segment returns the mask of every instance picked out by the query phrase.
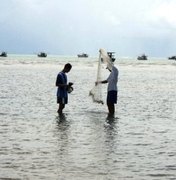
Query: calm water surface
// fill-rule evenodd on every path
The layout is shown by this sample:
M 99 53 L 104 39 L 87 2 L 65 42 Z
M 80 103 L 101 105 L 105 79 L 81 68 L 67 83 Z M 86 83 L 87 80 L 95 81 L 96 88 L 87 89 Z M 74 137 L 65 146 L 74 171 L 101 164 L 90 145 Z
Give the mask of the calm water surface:
M 80 180 L 84 179 L 89 180 L 91 179 L 114 180 L 118 179 L 123 180 L 129 179 L 140 180 L 156 179 L 157 180 L 171 180 L 176 179 L 176 85 L 176 61 L 159 60 L 140 61 L 134 60 L 117 60 L 116 65 L 119 69 L 120 73 L 119 82 L 119 99 L 116 108 L 116 117 L 113 119 L 107 119 L 107 110 L 106 105 L 102 105 L 94 104 L 89 96 L 89 90 L 93 87 L 96 76 L 97 65 L 96 58 L 80 59 L 72 57 L 49 57 L 45 59 L 28 56 L 14 56 L 0 59 L 0 160 L 0 179 L 49 179 L 64 180 L 71 179 Z M 67 62 L 72 63 L 73 67 L 72 71 L 68 75 L 69 81 L 74 82 L 74 90 L 69 97 L 69 103 L 66 107 L 64 116 L 58 117 L 57 112 L 55 81 L 57 74 Z M 105 68 L 103 70 L 103 78 L 106 78 L 109 74 Z M 106 98 L 106 84 L 103 88 L 104 101 Z

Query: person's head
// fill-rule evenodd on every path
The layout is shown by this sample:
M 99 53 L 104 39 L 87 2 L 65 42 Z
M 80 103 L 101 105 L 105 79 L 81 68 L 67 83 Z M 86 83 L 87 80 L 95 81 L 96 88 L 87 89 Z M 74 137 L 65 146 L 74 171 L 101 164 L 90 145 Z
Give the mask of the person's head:
M 67 73 L 68 72 L 71 70 L 72 66 L 70 63 L 66 63 L 68 64 L 65 64 L 63 71 Z

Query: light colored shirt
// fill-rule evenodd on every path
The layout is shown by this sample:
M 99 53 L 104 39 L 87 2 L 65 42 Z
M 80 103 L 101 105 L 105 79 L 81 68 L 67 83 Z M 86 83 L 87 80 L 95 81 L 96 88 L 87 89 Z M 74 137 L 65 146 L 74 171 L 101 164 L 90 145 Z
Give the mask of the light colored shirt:
M 117 85 L 119 72 L 117 68 L 114 66 L 113 65 L 112 70 L 108 78 L 107 77 L 108 85 L 108 91 L 118 91 Z

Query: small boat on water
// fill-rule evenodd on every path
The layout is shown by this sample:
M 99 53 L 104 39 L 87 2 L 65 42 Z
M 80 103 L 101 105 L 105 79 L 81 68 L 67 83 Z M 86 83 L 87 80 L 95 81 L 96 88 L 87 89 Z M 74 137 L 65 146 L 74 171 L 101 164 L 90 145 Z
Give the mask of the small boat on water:
M 40 52 L 38 55 L 38 57 L 47 57 L 47 54 L 44 52 Z
M 84 53 L 76 55 L 80 58 L 87 58 L 88 56 L 88 54 Z
M 0 55 L 0 57 L 7 57 L 7 53 L 6 52 L 2 52 Z
M 147 60 L 148 59 L 146 55 L 145 54 L 141 54 L 143 55 L 137 57 L 138 60 Z
M 176 60 L 176 56 L 172 56 L 167 58 L 170 60 Z

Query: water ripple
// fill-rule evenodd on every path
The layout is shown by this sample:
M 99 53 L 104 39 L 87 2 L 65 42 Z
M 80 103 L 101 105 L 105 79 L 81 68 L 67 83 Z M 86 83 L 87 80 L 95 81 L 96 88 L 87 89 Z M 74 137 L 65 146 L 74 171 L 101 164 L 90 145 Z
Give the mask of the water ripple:
M 73 64 L 73 69 L 68 75 L 69 80 L 74 82 L 75 87 L 73 92 L 69 97 L 69 102 L 64 111 L 64 116 L 58 116 L 56 112 L 58 107 L 55 97 L 56 89 L 54 85 L 56 76 L 58 72 L 63 66 L 68 59 L 65 60 L 54 58 L 52 62 L 42 60 L 32 59 L 28 60 L 27 62 L 23 59 L 13 61 L 9 60 L 1 61 L 0 82 L 1 86 L 0 97 L 0 179 L 67 179 L 107 179 L 111 180 L 122 179 L 132 179 L 139 180 L 158 179 L 163 180 L 176 178 L 175 172 L 176 168 L 176 154 L 175 150 L 176 124 L 175 118 L 176 112 L 175 93 L 176 69 L 170 64 L 165 63 L 147 62 L 144 64 L 138 62 L 118 61 L 120 73 L 119 86 L 119 100 L 117 105 L 115 118 L 108 118 L 106 105 L 100 105 L 94 104 L 88 95 L 89 91 L 94 84 L 97 66 L 95 61 L 91 62 L 88 60 L 84 63 L 74 59 L 69 59 Z M 105 85 L 102 92 L 105 101 L 106 93 L 106 86 Z M 103 77 L 106 78 L 109 73 L 103 70 Z

